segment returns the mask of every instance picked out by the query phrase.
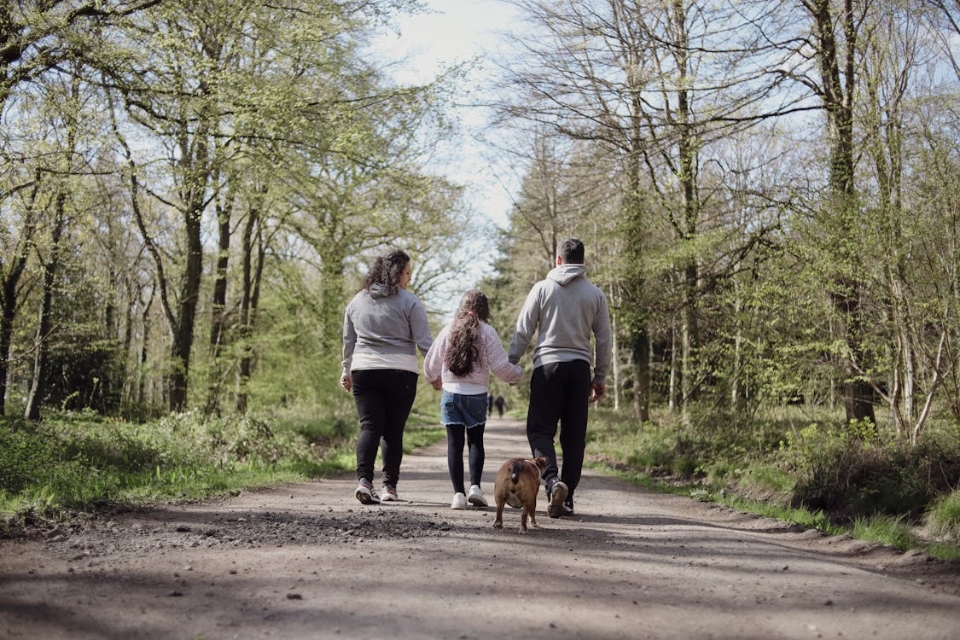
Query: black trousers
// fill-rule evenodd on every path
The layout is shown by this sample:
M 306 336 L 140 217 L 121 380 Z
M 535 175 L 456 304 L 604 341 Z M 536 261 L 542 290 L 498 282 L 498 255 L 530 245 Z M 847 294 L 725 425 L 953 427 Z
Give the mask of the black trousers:
M 590 393 L 591 371 L 589 362 L 582 360 L 545 364 L 535 369 L 531 378 L 530 399 L 527 417 L 527 435 L 533 456 L 543 456 L 548 460 L 541 477 L 546 481 L 558 476 L 567 486 L 571 497 L 580 480 L 584 458 Z M 559 438 L 563 453 L 563 468 L 559 470 L 554 442 L 559 427 Z
M 351 373 L 353 394 L 360 424 L 360 432 L 356 449 L 358 478 L 373 481 L 375 464 L 378 448 L 381 448 L 383 466 L 382 473 L 384 483 L 395 487 L 399 479 L 403 450 L 403 434 L 416 394 L 418 374 L 410 371 L 387 369 L 356 370 Z

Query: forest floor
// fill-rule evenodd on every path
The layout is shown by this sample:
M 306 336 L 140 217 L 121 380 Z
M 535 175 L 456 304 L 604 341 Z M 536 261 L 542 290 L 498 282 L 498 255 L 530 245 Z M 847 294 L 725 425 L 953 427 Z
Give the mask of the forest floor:
M 443 442 L 404 457 L 399 502 L 364 507 L 354 499 L 354 475 L 242 494 L 226 500 L 164 506 L 92 519 L 81 525 L 45 529 L 25 538 L 0 541 L 0 638 L 378 638 L 510 638 L 749 639 L 798 638 L 956 639 L 960 634 L 960 567 L 914 552 L 906 554 L 846 537 L 829 536 L 684 497 L 655 493 L 587 469 L 577 493 L 576 516 L 549 520 L 542 491 L 538 505 L 540 529 L 519 533 L 519 510 L 506 509 L 503 530 L 494 530 L 493 477 L 504 459 L 529 453 L 520 421 L 493 418 L 487 426 L 485 489 L 492 506 L 453 512 Z

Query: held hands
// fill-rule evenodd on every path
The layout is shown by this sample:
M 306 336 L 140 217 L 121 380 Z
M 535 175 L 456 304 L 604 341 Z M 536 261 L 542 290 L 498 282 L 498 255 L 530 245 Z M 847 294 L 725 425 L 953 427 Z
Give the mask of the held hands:
M 434 390 L 441 390 L 442 388 L 442 380 L 443 379 L 439 378 L 430 382 Z
M 592 381 L 590 387 L 591 387 L 590 400 L 592 402 L 596 402 L 600 400 L 605 394 L 606 388 L 604 384 L 597 383 Z

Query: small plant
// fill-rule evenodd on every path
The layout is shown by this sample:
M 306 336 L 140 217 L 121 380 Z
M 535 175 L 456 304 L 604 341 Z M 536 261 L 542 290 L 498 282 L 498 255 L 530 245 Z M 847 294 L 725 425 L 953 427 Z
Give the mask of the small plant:
M 939 538 L 951 539 L 955 541 L 960 541 L 960 489 L 942 497 L 934 502 L 925 515 L 925 523 L 930 534 Z
M 895 517 L 884 515 L 877 515 L 868 517 L 859 517 L 854 521 L 853 534 L 856 538 L 880 543 L 894 548 L 901 551 L 905 551 L 916 546 L 916 541 L 910 527 L 905 521 L 903 517 Z

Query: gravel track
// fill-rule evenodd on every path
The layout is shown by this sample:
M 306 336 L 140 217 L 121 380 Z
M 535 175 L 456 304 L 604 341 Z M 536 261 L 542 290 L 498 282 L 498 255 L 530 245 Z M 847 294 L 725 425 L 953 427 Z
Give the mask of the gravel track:
M 404 457 L 399 502 L 364 508 L 353 498 L 353 475 L 243 494 L 226 500 L 159 507 L 97 519 L 70 529 L 52 529 L 32 538 L 0 541 L 0 638 L 454 638 L 631 638 L 669 639 L 874 638 L 955 639 L 960 637 L 960 568 L 919 553 L 905 554 L 845 537 L 833 537 L 678 496 L 650 492 L 588 470 L 577 493 L 576 517 L 549 520 L 541 493 L 538 530 L 519 533 L 519 510 L 506 509 L 503 530 L 492 529 L 495 507 L 451 511 L 444 442 Z M 529 452 L 520 421 L 493 418 L 486 429 L 485 492 L 492 498 L 492 480 L 502 460 Z

